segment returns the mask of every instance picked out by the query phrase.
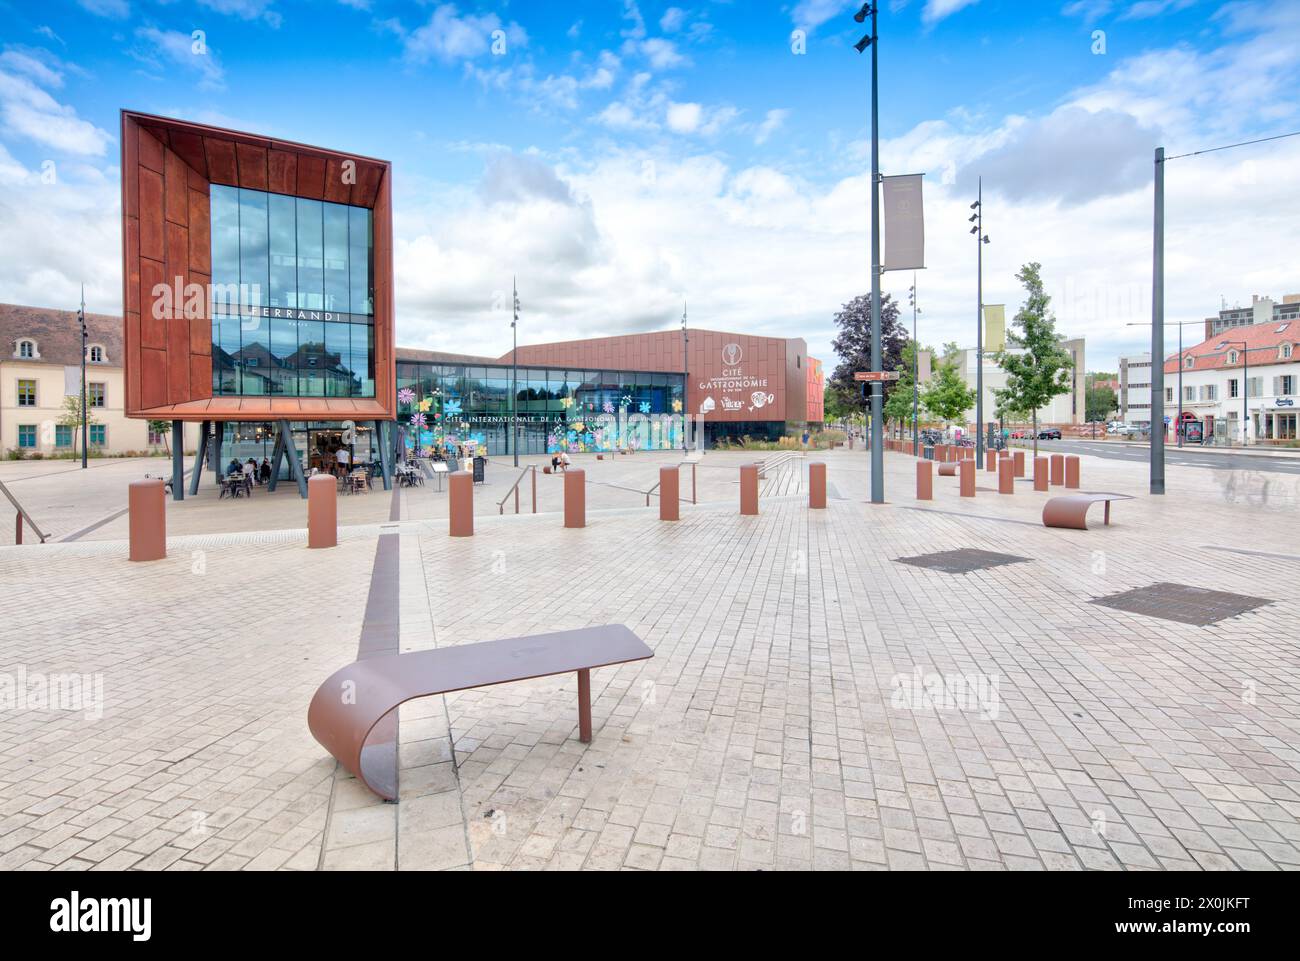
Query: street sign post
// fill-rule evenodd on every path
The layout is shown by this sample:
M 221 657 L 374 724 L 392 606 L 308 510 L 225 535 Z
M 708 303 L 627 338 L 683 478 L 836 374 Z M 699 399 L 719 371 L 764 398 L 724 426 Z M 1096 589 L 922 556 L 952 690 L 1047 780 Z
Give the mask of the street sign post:
M 896 382 L 901 380 L 901 372 L 895 371 L 887 371 L 883 372 L 855 372 L 855 381 L 860 383 L 883 382 Z

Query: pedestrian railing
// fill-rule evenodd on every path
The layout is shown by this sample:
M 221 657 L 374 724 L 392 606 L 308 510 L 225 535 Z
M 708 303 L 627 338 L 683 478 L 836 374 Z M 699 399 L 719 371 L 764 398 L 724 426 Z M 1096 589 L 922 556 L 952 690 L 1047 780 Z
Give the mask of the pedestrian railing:
M 15 545 L 23 544 L 24 521 L 38 537 L 42 544 L 46 543 L 47 537 L 10 491 L 4 483 L 0 481 L 0 490 L 16 511 L 15 520 Z
M 515 514 L 517 515 L 521 512 L 520 501 L 520 487 L 525 477 L 531 476 L 532 506 L 532 513 L 537 514 L 537 486 L 536 475 L 537 469 L 536 465 L 530 465 L 521 469 L 520 475 L 498 504 L 499 514 L 504 516 L 504 506 L 513 494 L 515 505 Z

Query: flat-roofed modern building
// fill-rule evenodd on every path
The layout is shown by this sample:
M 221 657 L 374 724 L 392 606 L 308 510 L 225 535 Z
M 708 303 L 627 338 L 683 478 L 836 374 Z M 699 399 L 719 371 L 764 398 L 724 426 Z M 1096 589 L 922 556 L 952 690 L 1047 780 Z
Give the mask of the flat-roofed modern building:
M 201 444 L 211 464 L 220 465 L 221 443 L 249 424 L 274 424 L 276 461 L 285 455 L 304 492 L 299 446 L 311 447 L 314 428 L 353 436 L 359 426 L 380 438 L 396 414 L 391 188 L 391 166 L 386 161 L 123 110 L 121 114 L 125 384 L 127 417 L 203 425 Z M 375 444 L 379 456 L 388 444 Z

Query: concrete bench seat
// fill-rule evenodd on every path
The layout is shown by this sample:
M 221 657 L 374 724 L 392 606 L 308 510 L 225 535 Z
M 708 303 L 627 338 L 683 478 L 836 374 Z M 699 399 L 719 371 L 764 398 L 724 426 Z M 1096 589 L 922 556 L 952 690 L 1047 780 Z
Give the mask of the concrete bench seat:
M 578 675 L 579 737 L 584 744 L 591 741 L 590 669 L 653 658 L 652 650 L 626 626 L 614 625 L 370 658 L 348 665 L 324 682 L 313 697 L 308 712 L 308 726 L 313 736 L 346 768 L 377 795 L 391 802 L 398 798 L 393 768 L 381 760 L 385 752 L 377 747 L 372 764 L 367 740 L 381 720 L 402 704 L 415 699 L 452 692 L 574 672 Z
M 1110 526 L 1111 502 L 1135 499 L 1129 495 L 1099 492 L 1067 495 L 1050 499 L 1044 507 L 1043 522 L 1046 527 L 1063 529 L 1088 530 L 1087 521 L 1088 510 L 1095 504 L 1100 503 L 1105 504 L 1105 525 Z

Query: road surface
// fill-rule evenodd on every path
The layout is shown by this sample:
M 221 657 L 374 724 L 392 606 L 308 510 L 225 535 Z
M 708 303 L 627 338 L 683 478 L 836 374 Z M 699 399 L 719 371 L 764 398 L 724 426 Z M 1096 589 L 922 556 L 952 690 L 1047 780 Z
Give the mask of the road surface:
M 1234 471 L 1249 471 L 1300 476 L 1300 456 L 1288 457 L 1210 452 L 1191 447 L 1178 448 L 1171 445 L 1166 447 L 1166 464 L 1170 466 L 1185 466 Z M 1067 439 L 1060 441 L 1039 441 L 1039 450 L 1054 453 L 1072 453 L 1142 463 L 1149 462 L 1149 448 L 1145 444 Z

